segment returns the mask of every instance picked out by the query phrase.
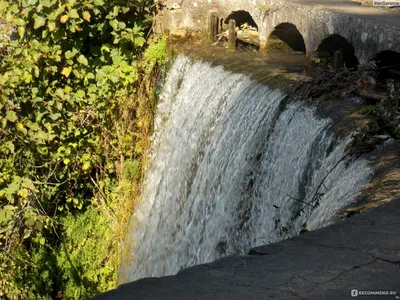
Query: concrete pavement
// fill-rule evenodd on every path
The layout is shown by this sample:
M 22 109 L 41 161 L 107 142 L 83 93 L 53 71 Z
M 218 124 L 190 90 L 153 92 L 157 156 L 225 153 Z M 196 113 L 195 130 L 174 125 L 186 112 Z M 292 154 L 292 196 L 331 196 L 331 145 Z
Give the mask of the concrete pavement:
M 199 265 L 182 271 L 175 276 L 144 279 L 121 286 L 117 289 L 95 297 L 92 300 L 159 299 L 167 300 L 222 299 L 232 300 L 271 299 L 319 299 L 352 299 L 351 290 L 386 291 L 396 292 L 400 297 L 400 199 L 396 199 L 382 206 L 362 214 L 353 216 L 345 221 L 274 244 L 253 248 L 247 256 L 230 256 L 208 264 Z M 381 295 L 357 296 L 355 299 L 400 299 L 394 295 L 382 296 Z

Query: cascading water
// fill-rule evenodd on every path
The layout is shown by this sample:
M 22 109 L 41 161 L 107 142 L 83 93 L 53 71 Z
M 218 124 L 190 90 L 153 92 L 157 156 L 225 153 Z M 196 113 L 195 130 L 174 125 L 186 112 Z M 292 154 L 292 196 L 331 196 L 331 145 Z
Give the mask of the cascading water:
M 132 281 L 145 277 L 171 275 L 186 267 L 212 261 L 228 254 L 245 254 L 252 247 L 282 239 L 282 227 L 289 236 L 298 233 L 303 223 L 307 223 L 308 229 L 315 229 L 329 224 L 338 211 L 355 199 L 371 175 L 365 160 L 359 159 L 346 164 L 343 158 L 347 141 L 339 139 L 329 130 L 332 125 L 330 120 L 317 117 L 314 110 L 299 102 L 283 105 L 284 93 L 253 81 L 246 76 L 227 72 L 221 67 L 213 67 L 203 62 L 195 62 L 184 56 L 178 56 L 166 80 L 156 118 L 152 154 L 144 184 L 142 196 L 131 219 L 127 242 L 132 258 L 128 255 L 122 263 L 120 273 L 125 281 Z M 306 200 L 323 181 L 322 192 L 318 194 L 319 207 L 311 210 L 305 206 L 300 217 L 292 218 L 302 203 L 289 197 Z

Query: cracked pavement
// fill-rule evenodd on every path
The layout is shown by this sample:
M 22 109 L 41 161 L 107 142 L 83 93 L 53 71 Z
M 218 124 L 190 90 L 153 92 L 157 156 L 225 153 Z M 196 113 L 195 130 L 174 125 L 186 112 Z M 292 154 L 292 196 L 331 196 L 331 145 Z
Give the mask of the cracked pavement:
M 382 206 L 359 215 L 354 216 L 345 221 L 274 244 L 254 248 L 246 256 L 229 256 L 211 263 L 195 266 L 181 271 L 177 275 L 159 278 L 148 278 L 123 285 L 117 289 L 94 297 L 93 300 L 136 299 L 161 299 L 165 300 L 186 299 L 190 300 L 199 299 L 255 300 L 262 299 L 319 299 L 352 299 L 350 293 L 352 289 L 377 291 L 396 291 L 400 297 L 400 199 L 396 199 Z M 358 296 L 363 299 L 400 299 L 393 296 Z

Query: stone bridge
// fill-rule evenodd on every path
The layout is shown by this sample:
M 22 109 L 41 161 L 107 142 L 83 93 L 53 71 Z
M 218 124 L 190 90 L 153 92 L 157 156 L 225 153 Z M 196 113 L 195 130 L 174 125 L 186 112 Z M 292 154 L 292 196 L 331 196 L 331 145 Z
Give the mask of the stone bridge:
M 193 31 L 204 32 L 207 28 L 207 19 L 209 12 L 215 11 L 222 25 L 230 18 L 246 14 L 251 16 L 258 28 L 261 48 L 266 48 L 272 33 L 280 33 L 299 50 L 314 55 L 318 49 L 324 46 L 334 47 L 341 43 L 349 43 L 354 48 L 354 52 L 360 63 L 364 63 L 374 58 L 379 52 L 384 57 L 388 57 L 388 54 L 396 54 L 395 59 L 397 63 L 400 55 L 400 9 L 394 10 L 393 9 L 362 6 L 355 2 L 343 0 L 288 0 L 284 1 L 268 0 L 168 0 L 164 3 L 163 22 L 163 30 L 171 33 L 179 31 Z M 296 39 L 304 41 L 303 47 Z

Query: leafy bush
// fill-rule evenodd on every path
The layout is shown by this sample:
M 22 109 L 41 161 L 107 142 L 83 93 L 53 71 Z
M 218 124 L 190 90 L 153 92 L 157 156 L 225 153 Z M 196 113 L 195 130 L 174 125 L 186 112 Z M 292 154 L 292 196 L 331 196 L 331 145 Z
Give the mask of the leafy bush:
M 146 40 L 151 26 L 152 0 L 129 1 L 107 0 L 8 0 L 0 3 L 0 15 L 14 31 L 12 39 L 4 42 L 0 57 L 0 222 L 0 274 L 0 296 L 9 299 L 49 299 L 54 298 L 81 299 L 110 288 L 115 284 L 115 269 L 118 262 L 100 246 L 105 237 L 110 237 L 119 201 L 130 200 L 116 195 L 121 191 L 118 182 L 126 176 L 130 180 L 140 180 L 141 167 L 134 162 L 139 162 L 148 144 L 147 138 L 151 131 L 154 104 L 149 90 L 154 86 L 144 81 L 158 74 L 155 70 L 165 57 L 166 39 L 155 43 L 144 52 L 148 45 Z M 106 240 L 110 249 L 117 249 L 119 241 Z M 124 168 L 125 161 L 131 162 Z

